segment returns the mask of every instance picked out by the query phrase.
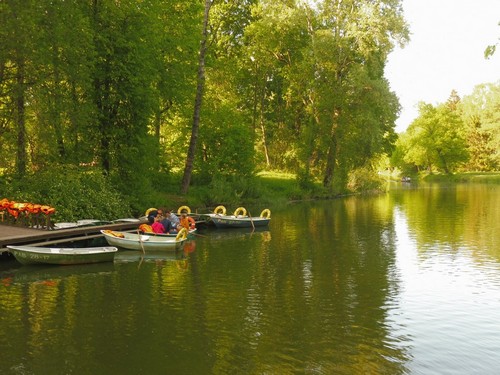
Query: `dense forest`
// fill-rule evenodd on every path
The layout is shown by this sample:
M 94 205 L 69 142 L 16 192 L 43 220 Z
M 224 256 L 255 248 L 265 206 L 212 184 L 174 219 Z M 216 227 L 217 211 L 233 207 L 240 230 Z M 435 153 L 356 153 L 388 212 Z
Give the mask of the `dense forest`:
M 410 171 L 439 166 L 450 173 L 456 164 L 492 169 L 498 168 L 498 155 L 490 150 L 499 144 L 489 114 L 484 116 L 473 107 L 493 92 L 498 107 L 498 85 L 485 86 L 459 107 L 466 120 L 451 143 L 433 146 L 432 151 L 409 157 L 416 144 L 427 147 L 419 129 L 447 120 L 453 130 L 459 116 L 456 101 L 438 107 L 422 104 L 420 117 L 399 140 L 394 125 L 401 107 L 383 74 L 387 56 L 395 46 L 407 43 L 410 37 L 400 0 L 328 0 L 312 2 L 289 0 L 207 0 L 203 1 L 139 0 L 5 0 L 0 3 L 0 183 L 9 199 L 36 200 L 56 206 L 66 219 L 101 212 L 101 217 L 136 212 L 168 194 L 187 194 L 191 187 L 204 187 L 198 199 L 208 205 L 226 200 L 259 197 L 255 174 L 263 170 L 293 173 L 301 190 L 312 189 L 318 182 L 323 191 L 333 195 L 347 191 L 353 175 L 368 180 L 384 155 L 393 154 L 392 165 Z M 474 135 L 474 150 L 460 143 L 471 139 L 466 132 Z M 440 124 L 427 134 L 432 140 Z M 499 116 L 493 108 L 490 116 Z

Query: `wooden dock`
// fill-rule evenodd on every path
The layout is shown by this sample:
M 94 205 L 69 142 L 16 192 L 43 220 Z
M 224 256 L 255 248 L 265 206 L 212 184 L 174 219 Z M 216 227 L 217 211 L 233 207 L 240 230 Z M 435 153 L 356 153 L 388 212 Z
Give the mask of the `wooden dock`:
M 103 237 L 99 230 L 108 229 L 120 231 L 134 230 L 138 228 L 141 222 L 121 222 L 119 223 L 93 226 L 77 227 L 65 229 L 51 230 L 46 230 L 32 229 L 24 227 L 0 224 L 0 253 L 8 252 L 7 245 L 21 245 L 50 246 L 67 242 L 85 240 L 99 237 Z

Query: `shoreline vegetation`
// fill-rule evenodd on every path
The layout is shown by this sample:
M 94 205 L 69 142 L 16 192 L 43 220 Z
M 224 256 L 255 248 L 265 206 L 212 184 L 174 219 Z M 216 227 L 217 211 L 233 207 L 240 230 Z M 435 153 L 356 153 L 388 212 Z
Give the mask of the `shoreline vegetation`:
M 31 202 L 54 207 L 53 222 L 69 222 L 85 219 L 110 220 L 142 216 L 151 207 L 174 209 L 187 204 L 192 210 L 209 212 L 219 205 L 250 208 L 254 213 L 260 208 L 274 208 L 296 201 L 329 199 L 356 194 L 377 194 L 386 190 L 389 181 L 455 181 L 491 178 L 484 175 L 413 176 L 418 170 L 450 174 L 459 171 L 498 171 L 500 167 L 500 131 L 497 108 L 500 102 L 500 81 L 476 85 L 472 93 L 461 98 L 453 88 L 445 103 L 418 103 L 418 116 L 402 134 L 395 131 L 401 103 L 384 75 L 387 58 L 396 45 L 403 46 L 410 41 L 410 33 L 400 0 L 379 4 L 365 1 L 354 8 L 350 2 L 338 2 L 337 6 L 313 6 L 305 2 L 272 2 L 266 1 L 232 2 L 169 2 L 152 0 L 139 4 L 134 0 L 79 2 L 36 1 L 32 2 L 9 1 L 2 8 L 0 35 L 12 36 L 0 49 L 0 200 L 7 199 L 14 222 L 26 217 L 24 209 Z
M 271 209 L 299 201 L 332 199 L 359 194 L 379 194 L 389 190 L 388 183 L 401 183 L 403 175 L 396 172 L 380 172 L 377 177 L 365 177 L 366 181 L 357 181 L 358 185 L 346 191 L 334 193 L 323 188 L 320 181 L 310 184 L 305 187 L 300 185 L 300 179 L 289 173 L 267 171 L 258 174 L 247 180 L 236 181 L 226 180 L 210 185 L 193 184 L 186 196 L 168 187 L 174 186 L 178 176 L 169 176 L 167 181 L 158 181 L 153 186 L 158 186 L 157 190 L 138 192 L 137 196 L 122 196 L 99 174 L 72 173 L 55 177 L 53 173 L 48 176 L 38 175 L 38 179 L 19 181 L 3 181 L 5 198 L 19 202 L 28 201 L 41 201 L 56 208 L 56 213 L 53 218 L 54 222 L 72 221 L 90 218 L 104 220 L 111 220 L 128 217 L 141 217 L 149 207 L 171 209 L 177 211 L 178 207 L 186 205 L 190 207 L 193 213 L 210 213 L 217 205 L 223 205 L 230 209 L 243 206 L 253 211 L 267 208 Z M 500 184 L 500 172 L 468 172 L 449 175 L 443 174 L 429 174 L 425 173 L 409 176 L 411 184 L 437 183 L 442 184 L 465 183 L 485 183 Z

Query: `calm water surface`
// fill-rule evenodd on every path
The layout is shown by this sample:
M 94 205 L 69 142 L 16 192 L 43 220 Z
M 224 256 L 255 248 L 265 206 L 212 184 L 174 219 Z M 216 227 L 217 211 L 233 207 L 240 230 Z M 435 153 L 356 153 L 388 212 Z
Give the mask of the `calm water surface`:
M 84 266 L 50 267 L 21 267 L 14 261 L 0 262 L 0 374 L 498 374 L 500 360 L 500 186 L 465 184 L 439 188 L 428 186 L 398 188 L 385 195 L 296 204 L 280 209 L 274 208 L 270 230 L 254 232 L 250 230 L 206 230 L 177 254 L 149 254 L 143 258 L 139 252 L 126 251 L 118 253 L 115 263 Z

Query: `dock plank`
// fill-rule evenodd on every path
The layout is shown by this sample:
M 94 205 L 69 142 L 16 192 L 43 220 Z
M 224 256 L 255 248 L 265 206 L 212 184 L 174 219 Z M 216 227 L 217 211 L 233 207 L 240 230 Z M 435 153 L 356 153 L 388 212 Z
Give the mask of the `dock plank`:
M 7 251 L 6 246 L 11 245 L 31 245 L 56 244 L 84 238 L 91 236 L 100 236 L 100 230 L 105 229 L 116 230 L 120 231 L 137 229 L 141 222 L 124 222 L 120 223 L 92 226 L 81 227 L 53 230 L 41 230 L 22 227 L 0 224 L 0 252 Z

